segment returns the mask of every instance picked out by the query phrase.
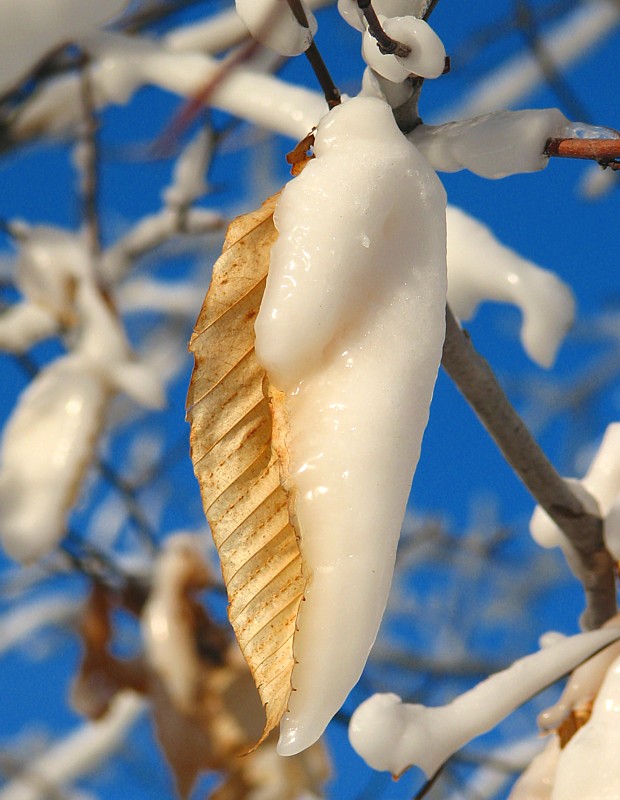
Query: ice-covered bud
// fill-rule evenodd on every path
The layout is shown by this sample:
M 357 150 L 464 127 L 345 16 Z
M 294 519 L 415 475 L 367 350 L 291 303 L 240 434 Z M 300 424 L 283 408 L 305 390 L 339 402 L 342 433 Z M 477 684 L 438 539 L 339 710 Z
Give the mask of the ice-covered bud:
M 381 53 L 374 38 L 368 29 L 364 34 L 362 44 L 362 55 L 367 64 L 380 75 L 388 80 L 396 83 L 404 81 L 411 74 L 429 78 L 437 77 L 443 73 L 445 58 L 445 49 L 440 39 L 426 22 L 411 16 L 390 18 L 380 15 L 379 20 L 386 33 L 393 39 L 410 48 L 410 53 L 404 57 Z
M 510 667 L 491 676 L 444 706 L 430 708 L 416 704 L 405 704 L 394 694 L 373 695 L 356 709 L 349 725 L 349 740 L 356 751 L 373 769 L 389 771 L 397 776 L 413 765 L 419 766 L 429 778 L 458 750 L 474 738 L 490 730 L 509 714 L 533 696 L 603 648 L 620 638 L 620 627 L 608 627 L 603 629 L 570 637 L 513 663 Z
M 395 56 L 396 60 L 410 73 L 425 78 L 435 78 L 440 76 L 444 70 L 446 53 L 442 41 L 428 24 L 423 20 L 410 17 L 398 17 L 385 19 L 384 29 L 387 34 L 395 40 L 409 47 L 411 52 L 405 57 Z
M 376 13 L 388 18 L 412 16 L 417 17 L 421 17 L 428 4 L 428 0 L 374 0 L 373 5 Z M 343 19 L 356 29 L 363 33 L 366 27 L 364 20 L 364 16 L 358 5 L 357 0 L 338 0 L 338 10 Z
M 272 50 L 284 56 L 295 56 L 305 52 L 310 45 L 317 30 L 317 22 L 311 11 L 302 3 L 310 27 L 303 26 L 296 18 L 286 0 L 235 0 L 237 12 L 249 30 L 253 38 Z
M 548 139 L 563 135 L 570 123 L 558 109 L 543 109 L 541 110 L 502 111 L 438 126 L 420 125 L 409 134 L 411 140 L 427 158 L 436 170 L 450 172 L 467 169 L 483 177 L 494 179 L 514 174 L 538 171 L 546 166 L 549 159 L 543 152 Z
M 377 45 L 377 41 L 371 34 L 369 30 L 366 30 L 363 36 L 362 43 L 362 56 L 367 65 L 384 78 L 395 83 L 399 83 L 405 80 L 410 75 L 410 70 L 397 60 L 395 56 L 391 54 L 383 54 Z M 379 15 L 379 20 L 383 26 L 386 21 L 385 17 Z

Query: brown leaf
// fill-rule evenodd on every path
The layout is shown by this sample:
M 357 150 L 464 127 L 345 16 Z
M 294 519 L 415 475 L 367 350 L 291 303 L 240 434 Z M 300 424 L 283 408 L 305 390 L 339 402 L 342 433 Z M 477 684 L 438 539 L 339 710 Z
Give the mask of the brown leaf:
M 98 583 L 94 583 L 85 608 L 81 624 L 81 636 L 83 647 L 83 655 L 79 670 L 71 690 L 71 700 L 74 707 L 78 711 L 91 719 L 100 719 L 106 714 L 113 699 L 120 690 L 131 689 L 140 693 L 145 693 L 147 684 L 146 666 L 141 658 L 126 660 L 117 658 L 110 654 L 109 649 L 112 638 L 112 627 L 110 618 L 112 606 L 109 590 Z
M 291 674 L 294 664 L 292 644 L 297 615 L 305 583 L 297 537 L 289 510 L 290 499 L 281 484 L 281 432 L 271 413 L 279 401 L 254 353 L 254 324 L 265 287 L 271 248 L 277 236 L 272 217 L 278 195 L 268 199 L 261 208 L 234 220 L 228 230 L 222 254 L 214 266 L 212 281 L 201 311 L 189 346 L 196 360 L 188 395 L 188 418 L 191 424 L 191 447 L 195 473 L 200 484 L 204 509 L 213 533 L 229 598 L 229 618 L 264 704 L 267 717 L 263 737 L 277 725 L 286 708 L 291 689 Z

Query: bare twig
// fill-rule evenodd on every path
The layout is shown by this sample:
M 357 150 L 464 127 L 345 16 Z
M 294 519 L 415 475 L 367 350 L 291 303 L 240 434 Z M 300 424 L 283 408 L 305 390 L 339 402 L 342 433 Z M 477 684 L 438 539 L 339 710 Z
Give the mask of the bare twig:
M 80 74 L 80 88 L 83 112 L 83 123 L 79 139 L 79 165 L 84 219 L 88 241 L 89 250 L 92 256 L 98 256 L 101 251 L 101 243 L 98 208 L 99 165 L 97 137 L 97 120 L 88 60 L 85 56 Z
M 616 598 L 614 562 L 604 545 L 602 519 L 588 511 L 552 466 L 507 398 L 487 362 L 476 352 L 466 332 L 462 330 L 448 307 L 446 318 L 446 336 L 443 353 L 442 364 L 498 445 L 504 456 L 539 504 L 561 529 L 576 552 L 579 561 L 574 570 L 583 583 L 586 596 L 586 610 L 581 623 L 587 628 L 597 628 L 616 613 Z
M 568 81 L 564 78 L 538 29 L 538 22 L 529 0 L 515 0 L 515 19 L 517 28 L 522 32 L 526 43 L 537 60 L 545 79 L 560 101 L 567 114 L 573 119 L 577 119 L 585 122 L 589 119 L 589 115 Z
M 329 71 L 318 49 L 314 40 L 313 40 L 305 52 L 306 57 L 320 85 L 329 108 L 333 108 L 341 103 L 341 97 L 340 92 L 333 80 Z M 305 28 L 309 28 L 309 22 L 302 4 L 299 0 L 286 0 L 297 21 Z
M 558 138 L 552 138 L 547 141 L 544 152 L 549 157 L 571 158 L 593 160 L 606 167 L 616 170 L 620 169 L 620 138 L 600 139 Z

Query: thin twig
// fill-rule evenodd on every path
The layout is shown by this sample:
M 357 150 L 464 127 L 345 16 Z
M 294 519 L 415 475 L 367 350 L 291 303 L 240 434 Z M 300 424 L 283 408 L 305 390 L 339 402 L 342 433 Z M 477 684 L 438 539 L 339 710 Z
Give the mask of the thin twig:
M 88 58 L 85 57 L 80 74 L 80 87 L 83 115 L 83 123 L 79 139 L 79 163 L 84 220 L 89 249 L 92 256 L 98 256 L 101 251 L 101 241 L 98 208 L 99 166 L 97 135 L 98 124 L 97 120 Z
M 545 79 L 560 101 L 566 112 L 572 119 L 577 119 L 585 122 L 589 119 L 589 115 L 569 83 L 564 77 L 558 68 L 544 40 L 539 34 L 537 18 L 528 0 L 516 0 L 515 15 L 516 26 L 522 33 L 526 43 L 538 62 Z
M 310 65 L 314 72 L 324 94 L 328 106 L 330 110 L 341 103 L 341 95 L 339 90 L 332 78 L 330 73 L 313 38 L 310 45 L 305 52 L 306 57 Z M 299 0 L 286 0 L 289 6 L 296 19 L 302 27 L 310 29 L 309 22 L 302 4 Z
M 601 139 L 559 138 L 552 138 L 547 141 L 544 152 L 546 156 L 553 157 L 583 159 L 597 161 L 600 165 L 616 170 L 620 169 L 620 138 Z
M 560 528 L 574 549 L 579 561 L 574 570 L 583 583 L 586 596 L 586 610 L 581 623 L 587 628 L 599 627 L 617 612 L 614 563 L 604 544 L 602 519 L 588 511 L 550 463 L 509 401 L 488 364 L 475 350 L 466 332 L 462 330 L 448 307 L 446 317 L 446 336 L 443 353 L 442 364 L 498 445 L 504 456 L 536 500 Z

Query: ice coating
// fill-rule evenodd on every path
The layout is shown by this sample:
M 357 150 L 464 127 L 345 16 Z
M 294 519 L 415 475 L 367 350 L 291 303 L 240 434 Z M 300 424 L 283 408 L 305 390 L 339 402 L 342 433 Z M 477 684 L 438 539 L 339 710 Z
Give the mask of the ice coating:
M 405 57 L 396 57 L 397 61 L 405 67 L 411 73 L 426 78 L 435 78 L 440 76 L 444 71 L 446 53 L 443 43 L 427 22 L 423 20 L 410 17 L 395 17 L 386 19 L 384 25 L 385 32 L 394 39 L 411 48 L 410 54 Z
M 167 540 L 164 547 L 155 564 L 151 592 L 142 614 L 141 622 L 146 656 L 150 666 L 158 673 L 172 699 L 179 708 L 191 711 L 199 695 L 199 684 L 204 667 L 196 648 L 194 621 L 188 616 L 186 594 L 190 591 L 206 588 L 209 580 L 209 572 L 200 549 L 197 538 L 186 534 L 177 534 Z
M 118 390 L 124 391 L 139 402 L 150 407 L 162 406 L 164 400 L 162 384 L 156 374 L 139 362 L 133 361 L 123 328 L 89 271 L 89 256 L 78 238 L 51 229 L 46 232 L 38 230 L 31 248 L 25 243 L 18 267 L 19 285 L 27 295 L 27 302 L 39 299 L 35 291 L 36 279 L 39 275 L 49 290 L 48 305 L 57 321 L 70 321 L 74 329 L 71 353 L 45 366 L 22 394 L 4 430 L 0 450 L 0 505 L 3 511 L 0 527 L 0 539 L 6 552 L 15 559 L 28 562 L 41 557 L 56 545 L 65 533 L 66 515 L 79 490 L 85 472 L 90 462 L 109 399 Z M 46 257 L 45 241 L 50 244 Z
M 609 550 L 618 553 L 617 539 L 616 514 L 614 510 L 614 503 L 620 494 L 620 423 L 612 423 L 607 428 L 600 446 L 592 461 L 586 476 L 581 480 L 568 479 L 573 490 L 593 513 L 602 515 L 605 520 L 604 535 L 606 545 L 609 531 Z M 563 546 L 567 543 L 561 531 L 541 507 L 537 506 L 530 521 L 530 532 L 535 541 L 543 547 Z M 607 519 L 608 515 L 610 520 L 608 525 Z
M 280 754 L 295 754 L 316 740 L 358 679 L 376 635 L 390 587 L 396 547 L 441 354 L 444 332 L 445 289 L 445 191 L 426 161 L 398 130 L 389 107 L 379 99 L 357 97 L 334 109 L 319 125 L 315 145 L 316 158 L 285 189 L 274 217 L 280 234 L 273 251 L 266 291 L 256 325 L 256 351 L 276 387 L 286 392 L 290 427 L 291 476 L 297 490 L 296 512 L 300 528 L 302 556 L 310 581 L 298 620 L 290 711 L 281 722 Z
M 558 702 L 538 715 L 538 726 L 545 731 L 550 731 L 558 728 L 571 711 L 584 708 L 594 699 L 604 679 L 606 672 L 611 665 L 620 655 L 620 643 L 615 643 L 598 653 L 575 670 L 572 674 Z M 614 618 L 614 624 L 618 626 L 618 619 Z
M 447 211 L 448 300 L 454 313 L 465 321 L 474 315 L 480 302 L 487 300 L 512 303 L 519 307 L 523 315 L 521 340 L 528 355 L 541 366 L 548 367 L 553 364 L 557 351 L 573 322 L 575 303 L 572 291 L 555 273 L 540 268 L 497 240 L 489 228 L 460 209 L 449 205 Z
M 620 800 L 620 783 L 618 779 L 618 754 L 620 750 L 620 659 L 617 659 L 609 669 L 595 701 L 589 721 L 574 734 L 559 756 L 551 800 Z
M 427 78 L 435 78 L 442 74 L 445 62 L 445 49 L 440 39 L 426 22 L 411 16 L 390 18 L 379 15 L 379 20 L 387 34 L 397 41 L 409 47 L 411 52 L 404 57 L 381 53 L 374 38 L 370 34 L 369 30 L 365 31 L 362 42 L 362 55 L 369 66 L 387 80 L 397 83 L 403 81 L 412 74 Z
M 302 26 L 295 17 L 286 0 L 235 0 L 236 10 L 254 38 L 262 44 L 283 56 L 295 56 L 304 52 L 308 48 L 317 29 L 316 19 L 306 5 L 302 3 L 309 24 L 309 28 Z
M 560 752 L 559 738 L 553 737 L 548 743 L 544 750 L 535 757 L 514 786 L 507 800 L 551 800 L 555 772 Z
M 570 123 L 558 109 L 540 109 L 542 110 L 499 111 L 465 120 L 434 126 L 419 125 L 409 135 L 410 140 L 423 152 L 436 170 L 450 172 L 467 169 L 483 177 L 494 179 L 518 173 L 526 173 L 541 170 L 547 165 L 549 158 L 543 154 L 548 138 L 562 136 Z
M 38 0 L 21 0 L 17 3 L 4 1 L 0 5 L 2 24 L 0 31 L 0 93 L 9 89 L 15 84 L 46 55 L 60 45 L 79 40 L 81 36 L 120 13 L 128 5 L 128 0 L 55 0 L 49 3 Z
M 428 0 L 374 0 L 373 6 L 377 14 L 387 17 L 399 17 L 410 16 L 421 17 L 428 4 Z M 338 0 L 337 6 L 340 14 L 344 20 L 353 27 L 363 33 L 366 29 L 363 13 L 360 9 L 356 0 Z
M 359 706 L 352 716 L 349 728 L 349 740 L 356 751 L 373 769 L 390 771 L 394 775 L 399 775 L 411 765 L 418 765 L 430 778 L 448 758 L 472 739 L 490 730 L 504 718 L 542 689 L 557 680 L 600 649 L 620 638 L 620 628 L 610 627 L 571 637 L 518 660 L 508 668 L 491 676 L 447 705 L 431 708 L 420 705 L 403 703 L 396 694 L 375 694 Z

